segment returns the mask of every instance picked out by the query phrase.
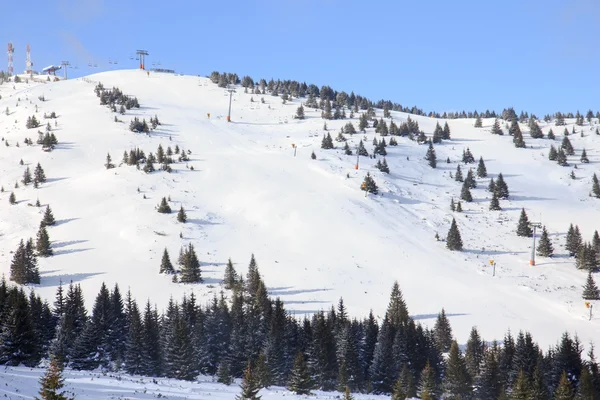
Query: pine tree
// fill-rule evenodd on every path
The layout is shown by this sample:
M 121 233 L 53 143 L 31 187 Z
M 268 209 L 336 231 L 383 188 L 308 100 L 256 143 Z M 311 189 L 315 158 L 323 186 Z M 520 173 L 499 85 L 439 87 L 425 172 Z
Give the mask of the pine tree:
M 15 192 L 11 192 L 11 194 L 9 196 L 9 203 L 12 205 L 16 204 L 16 197 L 14 193 Z
M 442 386 L 443 386 L 444 398 L 451 399 L 469 399 L 472 393 L 471 380 L 466 367 L 465 361 L 460 352 L 456 341 L 453 341 L 450 348 L 449 356 L 447 362 L 446 369 Z
M 389 167 L 385 158 L 384 156 L 384 158 L 380 168 L 380 171 L 388 174 L 390 173 Z
M 34 180 L 40 183 L 46 182 L 46 178 L 45 173 L 43 169 L 40 164 L 41 163 L 38 163 L 34 171 Z
M 598 178 L 596 174 L 594 172 L 592 180 L 593 183 L 592 186 L 592 193 L 593 197 L 598 198 L 600 198 L 600 186 Z
M 37 255 L 41 257 L 47 257 L 53 254 L 51 247 L 48 233 L 45 226 L 40 226 L 37 235 L 37 240 L 36 245 Z
M 303 355 L 300 351 L 296 357 L 294 361 L 288 385 L 288 389 L 296 394 L 301 395 L 311 395 L 310 391 L 312 387 L 311 378 Z
M 487 170 L 482 157 L 480 157 L 480 158 L 477 170 L 477 177 L 482 178 L 488 177 L 487 176 Z
M 567 375 L 566 371 L 563 371 L 561 375 L 560 380 L 558 386 L 555 390 L 553 400 L 574 400 L 575 396 Z
M 457 166 L 457 168 L 455 174 L 455 181 L 459 182 L 463 182 L 463 178 L 462 171 L 459 163 Z
M 576 399 L 581 400 L 597 400 L 600 395 L 596 390 L 593 378 L 587 365 L 583 366 L 579 380 L 579 382 Z
M 176 273 L 175 272 L 174 268 L 170 260 L 169 254 L 168 253 L 167 248 L 165 248 L 163 254 L 160 267 L 159 273 L 172 274 Z
M 428 150 L 425 158 L 428 162 L 430 167 L 435 168 L 436 168 L 436 156 L 435 151 L 433 147 L 433 145 L 430 141 Z
M 502 173 L 499 173 L 499 174 L 495 183 L 495 191 L 497 194 L 498 198 L 503 199 L 508 199 L 509 197 L 509 192 L 508 187 L 505 181 L 504 180 Z
M 519 372 L 510 397 L 511 400 L 530 400 L 530 387 L 528 377 L 521 369 Z
M 494 123 L 492 127 L 491 132 L 492 134 L 503 135 L 503 132 L 500 126 L 498 119 L 495 119 Z
M 165 197 L 163 197 L 160 204 L 158 208 L 158 212 L 161 213 L 171 213 L 171 209 Z
M 40 378 L 40 385 L 41 387 L 39 392 L 40 400 L 67 400 L 68 398 L 61 389 L 64 387 L 64 379 L 62 376 L 62 367 L 55 357 L 51 357 L 50 362 L 47 368 L 44 376 Z
M 526 147 L 521 130 L 520 129 L 517 119 L 513 119 L 511 125 L 509 129 L 509 134 L 513 136 L 513 142 L 517 148 L 522 148 Z
M 476 182 L 472 169 L 469 169 L 467 173 L 467 175 L 465 179 L 465 183 L 468 185 L 469 189 L 473 189 L 476 188 Z
M 313 150 L 311 154 L 311 159 L 314 160 L 317 158 L 315 153 L 314 152 Z
M 461 201 L 458 201 L 456 207 L 456 212 L 461 212 L 463 211 Z
M 547 231 L 544 225 L 542 232 L 539 243 L 537 249 L 537 254 L 538 256 L 547 257 L 552 257 L 553 253 L 553 246 L 549 239 Z
M 112 163 L 112 159 L 109 153 L 107 153 L 106 162 L 104 165 L 106 168 L 107 169 L 111 169 L 115 167 L 114 163 L 113 165 Z
M 455 219 L 453 218 L 449 231 L 447 235 L 446 245 L 449 250 L 456 251 L 462 251 L 463 247 L 462 239 L 456 223 Z
M 587 154 L 585 148 L 582 151 L 581 157 L 580 160 L 583 163 L 589 163 L 589 157 L 588 159 Z
M 519 220 L 517 230 L 517 235 L 523 237 L 532 237 L 533 233 L 532 229 L 529 225 L 529 220 L 524 208 L 522 208 L 522 209 Z
M 467 202 L 472 202 L 473 200 L 470 190 L 469 185 L 467 181 L 465 181 L 462 186 L 460 197 L 463 200 Z
M 493 178 L 491 178 L 488 187 L 488 191 L 491 193 L 495 192 L 496 188 L 496 185 Z
M 229 258 L 225 269 L 224 276 L 224 281 L 225 289 L 226 289 L 230 290 L 235 288 L 237 284 L 238 276 L 238 275 L 233 266 L 233 264 L 230 258 Z
M 443 132 L 439 122 L 437 123 L 432 136 L 432 142 L 436 144 L 440 143 L 442 142 L 442 138 Z
M 53 215 L 52 211 L 49 205 L 47 207 L 40 225 L 43 226 L 51 226 L 55 224 L 55 219 Z
M 398 379 L 394 385 L 392 393 L 391 400 L 403 400 L 411 398 L 416 397 L 416 388 L 413 375 L 406 363 L 403 363 Z
M 455 211 L 456 209 L 455 203 L 453 197 L 451 200 L 450 207 L 451 211 Z
M 32 179 L 30 169 L 31 168 L 27 167 L 26 168 L 23 175 L 22 182 L 25 186 L 26 185 L 32 182 Z
M 557 153 L 556 160 L 559 166 L 568 166 L 567 158 L 564 150 L 562 149 L 564 148 L 559 148 Z
M 569 253 L 570 256 L 574 256 L 577 252 L 577 245 L 575 242 L 575 230 L 573 224 L 571 223 L 567 232 L 566 237 L 566 241 L 565 248 Z
M 583 299 L 588 300 L 600 300 L 600 292 L 594 280 L 592 274 L 592 273 L 591 269 L 588 273 L 588 275 L 587 280 L 585 286 L 583 288 Z
M 258 396 L 258 393 L 261 389 L 257 378 L 253 370 L 250 361 L 245 370 L 241 385 L 242 393 L 238 396 L 236 396 L 236 400 L 260 400 L 262 396 Z
M 184 253 L 183 264 L 181 270 L 181 274 L 180 283 L 198 283 L 203 281 L 201 273 L 200 263 L 198 259 L 193 245 L 189 243 L 187 248 Z
M 470 148 L 469 149 L 468 146 L 466 150 L 463 150 L 462 161 L 463 163 L 467 164 L 474 163 L 475 161 L 474 157 L 471 151 L 470 152 Z
M 566 135 L 563 139 L 561 146 L 561 147 L 567 155 L 574 155 L 574 149 L 572 146 L 570 141 Z
M 378 193 L 378 188 L 375 182 L 368 172 L 367 173 L 361 186 L 361 190 L 365 191 L 369 193 L 376 194 Z
M 500 211 L 501 209 L 499 201 L 496 192 L 494 192 L 490 203 L 489 210 L 494 211 Z
M 474 126 L 476 128 L 481 128 L 482 126 L 482 120 L 480 116 L 477 116 Z
M 181 205 L 180 209 L 177 215 L 177 221 L 181 223 L 186 223 L 187 219 L 187 216 L 185 211 L 182 205 Z
M 445 121 L 445 125 L 444 123 L 442 138 L 445 140 L 450 140 L 451 138 L 451 134 L 449 126 L 447 121 Z
M 550 129 L 547 136 L 549 138 L 547 139 L 553 140 L 555 139 L 555 135 L 552 129 Z
M 442 309 L 438 316 L 433 330 L 434 334 L 434 338 L 435 344 L 438 350 L 443 353 L 449 351 L 452 343 L 452 330 L 444 309 Z
M 435 372 L 431 366 L 429 360 L 427 360 L 425 367 L 421 373 L 421 378 L 419 383 L 418 394 L 421 399 L 428 399 L 432 400 L 436 398 L 438 393 L 438 386 L 436 381 Z
M 551 145 L 549 150 L 549 154 L 548 156 L 549 160 L 554 161 L 556 161 L 558 157 L 558 154 L 556 148 L 552 145 Z
M 219 363 L 219 364 L 217 372 L 217 382 L 224 384 L 228 386 L 233 382 L 233 378 L 231 375 L 229 367 L 227 362 L 223 360 Z

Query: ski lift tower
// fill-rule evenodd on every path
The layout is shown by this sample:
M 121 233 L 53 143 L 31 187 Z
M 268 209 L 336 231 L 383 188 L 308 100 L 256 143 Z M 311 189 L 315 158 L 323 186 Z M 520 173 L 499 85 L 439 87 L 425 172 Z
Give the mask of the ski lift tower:
M 144 70 L 145 68 L 145 56 L 147 56 L 150 54 L 145 50 L 137 50 L 136 53 L 136 55 L 138 55 L 140 63 L 140 69 Z
M 62 61 L 61 64 L 63 66 L 64 70 L 64 77 L 66 81 L 67 79 L 67 70 L 70 65 L 69 61 Z
M 225 90 L 228 92 L 229 92 L 229 109 L 227 118 L 227 122 L 231 122 L 231 117 L 230 119 L 231 114 L 231 110 L 232 94 L 237 92 L 235 90 L 233 87 L 229 87 Z
M 536 228 L 541 228 L 542 224 L 538 222 L 530 222 L 529 225 L 533 230 L 533 243 L 530 260 L 530 266 L 535 266 L 535 242 Z

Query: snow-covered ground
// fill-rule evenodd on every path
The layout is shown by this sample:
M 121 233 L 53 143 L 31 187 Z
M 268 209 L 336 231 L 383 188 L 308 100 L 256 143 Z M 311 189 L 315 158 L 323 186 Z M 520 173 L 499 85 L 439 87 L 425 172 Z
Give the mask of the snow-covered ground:
M 76 371 L 66 370 L 63 375 L 65 382 L 63 390 L 78 399 L 95 400 L 118 399 L 155 399 L 160 398 L 198 400 L 233 400 L 241 392 L 239 380 L 228 386 L 214 382 L 210 377 L 202 377 L 196 382 L 190 382 L 161 378 L 151 378 L 119 374 L 105 374 L 86 371 Z M 44 369 L 16 368 L 2 368 L 0 372 L 0 396 L 13 400 L 24 399 L 32 399 L 38 396 L 40 378 L 44 373 Z M 279 387 L 271 387 L 258 392 L 263 400 L 279 400 L 284 399 L 291 400 L 308 398 L 317 400 L 340 399 L 342 394 L 338 392 L 329 392 L 313 391 L 311 396 L 299 396 Z M 384 400 L 387 396 L 352 394 L 355 400 Z
M 117 283 L 141 301 L 149 298 L 162 309 L 170 297 L 192 292 L 204 303 L 219 291 L 225 263 L 230 256 L 239 272 L 244 272 L 253 252 L 272 296 L 279 296 L 296 316 L 328 308 L 342 296 L 352 316 L 364 317 L 371 307 L 382 318 L 394 279 L 400 283 L 412 318 L 430 326 L 444 306 L 458 340 L 463 344 L 474 324 L 486 340 L 501 339 L 506 330 L 530 330 L 543 349 L 557 341 L 564 330 L 577 333 L 584 344 L 598 336 L 600 316 L 590 321 L 580 293 L 587 274 L 577 269 L 562 247 L 569 223 L 578 224 L 585 240 L 590 240 L 595 229 L 600 229 L 600 200 L 589 198 L 592 172 L 600 173 L 600 139 L 585 122 L 585 137 L 571 135 L 577 179 L 568 178 L 572 168 L 559 166 L 547 158 L 550 139 L 531 140 L 526 125 L 521 126 L 528 149 L 515 149 L 511 136 L 493 136 L 488 131 L 494 120 L 484 120 L 484 128 L 473 128 L 473 120 L 449 120 L 452 139 L 436 146 L 439 168 L 431 169 L 423 158 L 428 148 L 398 136 L 398 147 L 387 146 L 390 175 L 384 175 L 373 167 L 376 161 L 361 156 L 359 170 L 353 169 L 357 157 L 344 155 L 339 142 L 336 150 L 320 150 L 323 127 L 320 111 L 305 108 L 306 120 L 292 119 L 302 99 L 295 99 L 284 105 L 279 97 L 245 94 L 242 88 L 233 95 L 232 123 L 226 122 L 229 95 L 205 78 L 133 71 L 108 72 L 62 82 L 0 85 L 0 133 L 11 146 L 0 145 L 0 183 L 6 191 L 0 194 L 0 268 L 7 276 L 13 251 L 21 238 L 35 237 L 43 210 L 32 206 L 38 197 L 42 205 L 50 204 L 58 223 L 48 230 L 56 256 L 39 260 L 42 282 L 32 287 L 44 297 L 52 300 L 59 282 L 80 282 L 90 307 L 102 281 L 111 286 Z M 489 212 L 488 179 L 479 179 L 473 203 L 463 203 L 464 214 L 450 212 L 450 198 L 458 199 L 462 185 L 449 177 L 468 146 L 477 160 L 483 155 L 490 178 L 502 172 L 512 193 L 510 201 L 501 201 L 502 211 Z M 137 147 L 155 153 L 158 144 L 192 150 L 190 162 L 174 164 L 174 173 L 158 172 L 147 174 L 125 165 L 107 171 L 103 166 L 108 151 L 118 165 L 124 151 Z M 193 242 L 202 263 L 204 284 L 182 286 L 159 274 L 160 257 L 166 246 L 174 262 L 181 246 Z M 551 259 L 538 258 L 535 268 L 528 265 L 532 239 L 516 237 L 515 230 L 522 206 L 533 220 L 546 224 L 558 255 Z M 42 114 L 54 111 L 59 115 L 54 132 L 60 144 L 50 153 L 22 144 L 25 137 L 37 140 L 36 129 L 26 130 L 25 119 L 33 114 L 45 124 Z M 97 81 L 138 97 L 142 107 L 121 116 L 100 105 L 93 90 Z M 39 161 L 49 180 L 38 189 L 13 185 L 22 178 L 21 158 L 32 170 Z M 445 237 L 454 215 L 465 243 L 465 252 L 450 252 L 434 236 Z M 130 132 L 127 125 L 134 116 L 148 119 L 156 114 L 163 124 L 148 136 Z M 374 176 L 382 194 L 365 196 L 359 187 L 367 171 Z M 374 129 L 349 138 L 352 149 L 362 137 L 371 154 Z M 170 196 L 173 215 L 158 214 L 155 209 L 163 196 Z M 438 119 L 410 115 L 430 135 Z M 184 226 L 176 221 L 175 212 L 183 204 L 190 220 Z M 326 121 L 333 138 L 348 120 Z M 541 122 L 544 133 L 553 128 L 559 146 L 563 128 Z M 584 146 L 591 162 L 583 166 L 578 160 Z M 409 114 L 391 112 L 396 124 L 405 120 Z M 18 204 L 10 206 L 7 197 L 14 190 Z M 496 277 L 492 277 L 490 258 L 497 262 Z M 318 159 L 309 158 L 313 149 Z M 113 122 L 116 114 L 123 122 Z

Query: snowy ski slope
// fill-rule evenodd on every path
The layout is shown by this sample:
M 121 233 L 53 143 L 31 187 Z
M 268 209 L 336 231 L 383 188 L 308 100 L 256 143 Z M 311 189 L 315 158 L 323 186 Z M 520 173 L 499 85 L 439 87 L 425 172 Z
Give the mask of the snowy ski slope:
M 128 70 L 101 73 L 82 79 L 48 83 L 6 83 L 0 86 L 0 133 L 11 146 L 0 145 L 0 183 L 6 191 L 0 194 L 0 269 L 8 276 L 12 254 L 21 238 L 35 237 L 44 208 L 32 207 L 38 197 L 42 205 L 50 204 L 58 223 L 48 230 L 56 256 L 39 260 L 42 282 L 33 288 L 46 298 L 53 299 L 58 283 L 80 282 L 90 307 L 102 281 L 130 291 L 140 302 L 149 298 L 162 309 L 170 297 L 193 292 L 204 303 L 219 291 L 225 263 L 230 256 L 239 272 L 244 272 L 253 252 L 272 296 L 279 296 L 297 317 L 331 307 L 342 296 L 352 316 L 364 317 L 371 307 L 379 318 L 384 314 L 393 280 L 400 282 L 412 318 L 430 326 L 444 306 L 460 344 L 465 342 L 474 324 L 486 340 L 501 339 L 506 330 L 529 330 L 543 348 L 556 343 L 563 331 L 577 332 L 583 344 L 598 338 L 600 316 L 590 321 L 580 293 L 587 274 L 577 269 L 562 247 L 569 223 L 578 224 L 585 240 L 590 240 L 595 229 L 599 229 L 600 201 L 589 197 L 592 172 L 600 173 L 600 137 L 593 135 L 597 119 L 582 127 L 586 136 L 570 135 L 576 154 L 568 160 L 577 164 L 576 181 L 568 177 L 572 167 L 561 167 L 547 158 L 550 139 L 531 140 L 526 124 L 521 126 L 528 149 L 515 149 L 511 136 L 492 136 L 489 131 L 494 120 L 484 120 L 484 128 L 473 128 L 473 120 L 449 120 L 452 139 L 436 146 L 439 168 L 431 169 L 423 158 L 428 147 L 398 136 L 398 147 L 387 146 L 390 175 L 384 175 L 374 168 L 375 161 L 361 156 L 359 170 L 353 169 L 357 157 L 344 155 L 339 142 L 335 150 L 320 150 L 323 127 L 320 111 L 305 108 L 306 120 L 292 119 L 302 99 L 295 99 L 284 105 L 279 97 L 245 94 L 241 87 L 233 96 L 232 123 L 225 122 L 229 95 L 205 78 Z M 473 203 L 463 203 L 464 214 L 450 212 L 450 198 L 458 199 L 462 185 L 449 177 L 467 146 L 478 160 L 483 155 L 490 178 L 502 172 L 510 189 L 511 199 L 501 201 L 502 211 L 489 212 L 488 179 L 479 179 Z M 124 151 L 136 147 L 155 153 L 158 144 L 192 150 L 189 163 L 176 163 L 172 174 L 160 171 L 148 174 L 120 163 Z M 205 282 L 197 285 L 180 285 L 157 273 L 165 246 L 175 262 L 180 246 L 193 242 L 201 260 Z M 553 259 L 538 258 L 536 267 L 528 266 L 531 239 L 517 237 L 515 231 L 521 207 L 526 209 L 530 219 L 546 224 L 557 253 Z M 93 90 L 98 81 L 108 88 L 116 86 L 139 99 L 142 108 L 117 116 L 124 122 L 114 123 L 114 114 L 100 103 Z M 36 129 L 25 129 L 26 117 L 34 115 L 44 123 L 42 113 L 58 113 L 56 133 L 59 144 L 53 152 L 42 152 L 40 145 L 24 146 L 25 136 L 37 140 Z M 38 188 L 13 185 L 21 179 L 25 166 L 18 165 L 21 158 L 32 170 L 39 161 L 49 180 Z M 451 253 L 434 236 L 444 237 L 455 215 L 466 251 Z M 128 131 L 129 121 L 135 116 L 148 119 L 156 114 L 163 124 L 148 136 Z M 372 173 L 382 194 L 365 196 L 359 187 L 366 173 Z M 373 129 L 347 138 L 353 150 L 361 138 L 372 153 Z M 155 209 L 163 195 L 171 198 L 172 215 L 158 214 Z M 438 119 L 411 116 L 430 135 Z M 183 204 L 190 220 L 184 225 L 177 223 L 174 213 Z M 348 120 L 326 121 L 333 138 Z M 559 146 L 563 128 L 540 122 L 545 135 L 552 127 Z M 109 151 L 117 168 L 106 171 L 103 165 Z M 585 147 L 591 164 L 579 164 L 581 149 Z M 396 124 L 405 120 L 409 114 L 391 112 Z M 10 206 L 7 197 L 14 190 L 18 204 Z M 492 277 L 489 259 L 497 263 L 496 277 Z M 318 159 L 309 158 L 313 149 Z

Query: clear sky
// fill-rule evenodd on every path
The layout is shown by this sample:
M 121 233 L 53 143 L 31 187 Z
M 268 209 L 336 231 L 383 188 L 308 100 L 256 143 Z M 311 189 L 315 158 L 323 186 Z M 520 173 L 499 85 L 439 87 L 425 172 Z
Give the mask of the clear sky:
M 147 67 L 153 67 L 153 62 L 185 74 L 208 75 L 213 70 L 232 72 L 257 78 L 292 79 L 354 92 L 375 100 L 388 99 L 409 106 L 415 105 L 427 111 L 496 110 L 511 106 L 541 115 L 555 111 L 598 110 L 598 74 L 600 66 L 600 0 L 506 0 L 501 2 L 484 0 L 369 0 L 238 0 L 218 1 L 196 0 L 29 0 L 27 7 L 21 0 L 3 3 L 0 38 L 15 45 L 15 71 L 24 71 L 26 44 L 31 43 L 34 70 L 66 60 L 78 68 L 69 70 L 69 76 L 79 76 L 103 70 L 136 67 L 136 61 L 130 59 L 136 49 L 148 49 Z M 98 68 L 88 67 L 89 63 L 98 64 Z

